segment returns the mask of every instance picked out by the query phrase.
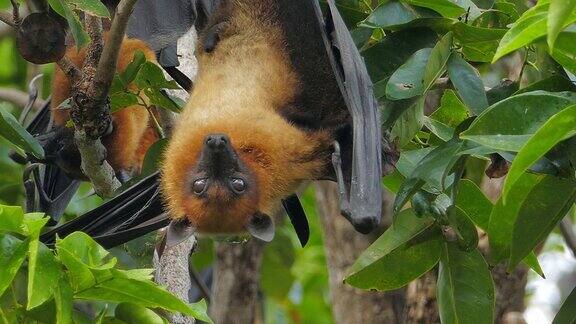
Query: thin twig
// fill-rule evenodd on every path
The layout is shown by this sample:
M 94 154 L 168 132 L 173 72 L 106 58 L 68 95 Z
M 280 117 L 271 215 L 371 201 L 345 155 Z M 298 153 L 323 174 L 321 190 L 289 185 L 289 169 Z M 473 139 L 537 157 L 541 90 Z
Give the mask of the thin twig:
M 0 100 L 9 102 L 19 107 L 24 107 L 28 104 L 29 97 L 28 93 L 16 89 L 8 88 L 0 88 Z M 44 103 L 41 99 L 34 104 L 34 109 L 39 109 Z
M 120 48 L 121 47 L 128 21 L 137 0 L 121 0 L 116 9 L 116 12 L 113 19 L 110 30 L 108 34 L 108 38 L 104 46 L 102 54 L 100 58 L 96 75 L 96 95 L 101 96 L 106 95 L 115 74 Z
M 10 0 L 13 10 L 12 9 L 13 22 L 17 25 L 19 25 L 21 22 L 20 14 L 19 13 L 19 4 L 14 0 Z
M 571 220 L 570 219 L 572 213 L 569 213 L 560 223 L 559 225 L 561 232 L 566 244 L 570 249 L 574 257 L 576 257 L 576 235 L 573 230 L 573 225 Z
M 14 28 L 15 28 L 19 27 L 15 23 L 12 17 L 12 14 L 9 13 L 4 11 L 0 11 L 0 21 L 1 21 Z

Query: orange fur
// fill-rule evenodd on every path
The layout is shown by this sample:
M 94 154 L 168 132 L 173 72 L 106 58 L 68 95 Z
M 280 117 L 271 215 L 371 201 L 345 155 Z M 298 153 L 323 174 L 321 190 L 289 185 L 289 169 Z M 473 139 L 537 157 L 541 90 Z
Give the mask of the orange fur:
M 202 233 L 237 233 L 242 231 L 252 215 L 257 211 L 269 214 L 276 209 L 280 200 L 292 193 L 302 181 L 317 178 L 325 166 L 325 159 L 313 156 L 319 147 L 326 147 L 332 140 L 327 132 L 306 132 L 289 123 L 279 115 L 279 109 L 292 101 L 298 90 L 298 79 L 282 46 L 283 38 L 280 28 L 264 18 L 254 19 L 253 9 L 236 6 L 216 50 L 212 54 L 200 53 L 198 75 L 191 98 L 176 124 L 172 139 L 167 149 L 162 169 L 162 189 L 172 216 L 176 218 L 186 218 Z M 215 133 L 227 134 L 242 162 L 247 165 L 257 181 L 257 192 L 253 195 L 231 200 L 217 192 L 208 192 L 210 203 L 195 197 L 189 190 L 189 173 L 197 163 L 206 135 Z
M 107 160 L 116 171 L 139 171 L 145 153 L 150 145 L 154 142 L 146 133 L 150 133 L 149 128 L 149 115 L 145 108 L 140 106 L 130 106 L 112 114 L 113 133 L 102 140 L 107 149 Z M 52 85 L 52 93 L 51 112 L 55 125 L 60 126 L 65 125 L 69 118 L 69 111 L 56 109 L 63 101 L 70 97 L 70 82 L 61 69 L 57 67 Z M 142 51 L 148 61 L 156 62 L 155 55 L 143 41 L 125 38 L 121 47 L 117 67 L 117 71 L 124 71 L 133 58 L 136 51 Z M 75 47 L 67 49 L 66 56 L 77 66 L 81 66 L 85 59 L 87 49 L 83 48 L 77 51 Z M 105 33 L 104 40 L 108 37 Z

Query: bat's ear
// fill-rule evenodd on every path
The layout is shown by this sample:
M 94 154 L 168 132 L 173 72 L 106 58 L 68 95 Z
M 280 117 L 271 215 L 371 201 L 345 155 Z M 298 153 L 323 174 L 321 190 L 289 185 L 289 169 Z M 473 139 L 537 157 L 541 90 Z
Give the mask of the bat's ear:
M 195 233 L 195 227 L 191 225 L 188 221 L 184 220 L 172 220 L 168 226 L 166 232 L 166 236 L 165 249 L 169 249 L 181 243 L 187 239 Z
M 270 216 L 260 212 L 256 212 L 252 217 L 250 221 L 246 226 L 246 230 L 254 237 L 261 240 L 266 242 L 270 242 L 274 238 L 275 232 L 275 227 L 273 222 Z

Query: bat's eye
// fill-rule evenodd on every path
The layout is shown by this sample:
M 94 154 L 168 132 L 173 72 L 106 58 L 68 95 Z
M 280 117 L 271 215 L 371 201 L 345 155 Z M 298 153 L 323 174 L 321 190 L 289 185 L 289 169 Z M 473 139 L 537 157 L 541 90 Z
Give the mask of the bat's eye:
M 244 180 L 237 178 L 233 179 L 232 179 L 230 183 L 234 191 L 240 193 L 246 190 L 246 184 Z
M 202 194 L 206 188 L 207 184 L 207 180 L 205 179 L 199 179 L 195 181 L 194 182 L 192 188 L 193 192 L 198 195 Z

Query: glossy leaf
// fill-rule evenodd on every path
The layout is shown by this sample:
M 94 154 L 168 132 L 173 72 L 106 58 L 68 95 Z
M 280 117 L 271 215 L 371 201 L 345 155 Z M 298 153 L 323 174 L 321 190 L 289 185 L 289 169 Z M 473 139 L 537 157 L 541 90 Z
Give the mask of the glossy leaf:
M 571 23 L 571 17 L 576 10 L 576 0 L 550 0 L 550 5 L 547 18 L 548 20 L 547 26 L 548 28 L 547 40 L 549 48 L 553 51 L 554 45 L 557 38 L 559 34 L 563 28 Z
M 24 213 L 21 207 L 17 206 L 10 206 L 0 205 L 0 231 L 14 232 L 16 233 L 23 234 L 24 228 L 23 230 Z
M 519 214 L 517 218 L 513 229 L 510 256 L 509 269 L 512 269 L 523 259 L 541 242 L 545 239 L 556 225 L 566 214 L 576 200 L 576 181 L 569 179 L 558 178 L 551 176 L 547 176 L 530 191 L 519 210 Z
M 139 105 L 138 96 L 132 93 L 128 92 L 117 92 L 109 96 L 110 100 L 110 112 L 113 113 L 118 111 L 129 106 Z M 145 106 L 140 108 L 145 109 Z
M 415 215 L 412 210 L 405 210 L 398 217 L 397 222 L 391 227 L 365 251 L 361 255 L 349 270 L 345 282 L 353 286 L 364 289 L 390 290 L 400 288 L 435 266 L 438 261 L 441 237 L 439 233 L 430 229 L 433 224 L 433 218 L 420 218 Z
M 488 228 L 490 249 L 490 259 L 492 264 L 496 264 L 510 256 L 510 246 L 512 239 L 512 235 L 514 228 L 521 206 L 531 190 L 544 178 L 540 176 L 526 173 L 519 179 L 516 184 L 509 193 L 506 206 L 501 198 L 497 201 L 490 215 L 490 219 Z
M 440 122 L 452 128 L 456 127 L 470 116 L 465 105 L 459 99 L 454 91 L 448 88 L 444 93 L 441 99 L 440 107 L 430 115 L 430 119 L 431 118 Z
M 502 194 L 505 201 L 507 195 L 517 179 L 532 165 L 536 162 L 556 145 L 561 141 L 569 137 L 576 135 L 576 104 L 561 111 L 554 115 L 528 140 L 515 157 L 509 171 L 504 185 Z
M 120 303 L 115 309 L 115 317 L 120 320 L 121 320 L 128 324 L 163 324 L 164 322 L 162 318 L 157 314 L 153 311 L 147 308 L 140 306 L 136 304 L 128 303 Z
M 418 15 L 406 5 L 398 1 L 387 1 L 376 8 L 366 19 L 363 23 L 364 25 L 372 27 L 388 28 L 399 25 L 405 24 L 413 20 L 418 18 Z
M 552 324 L 565 324 L 574 323 L 576 320 L 576 286 L 565 300 L 564 300 L 560 309 L 554 318 Z
M 449 222 L 451 226 L 456 232 L 458 236 L 458 241 L 460 248 L 466 251 L 469 251 L 476 248 L 478 244 L 478 234 L 476 228 L 466 213 L 459 206 L 454 206 L 448 209 L 447 216 Z
M 132 60 L 121 74 L 122 81 L 127 85 L 131 83 L 134 80 L 143 64 L 146 62 L 146 58 L 144 54 L 140 49 L 134 53 L 134 57 Z
M 10 285 L 16 275 L 26 256 L 29 244 L 29 240 L 22 241 L 12 236 L 4 234 L 0 234 L 0 297 Z
M 507 54 L 531 43 L 537 39 L 546 35 L 548 22 L 549 6 L 548 2 L 543 4 L 539 4 L 525 12 L 514 24 L 508 32 L 504 35 L 495 55 L 493 62 Z M 568 16 L 563 19 L 563 24 L 554 27 L 555 29 L 559 28 L 560 30 L 566 26 L 576 21 L 576 11 L 572 11 Z
M 439 13 L 443 16 L 449 18 L 455 18 L 465 13 L 465 9 L 459 6 L 451 1 L 447 0 L 405 0 L 403 1 L 412 5 L 426 8 L 431 9 Z
M 74 9 L 82 11 L 94 16 L 105 18 L 110 18 L 110 14 L 108 10 L 104 4 L 99 0 L 66 0 L 66 3 L 73 7 Z
M 394 100 L 410 98 L 422 94 L 423 80 L 424 72 L 431 52 L 431 48 L 424 48 L 416 52 L 397 70 L 391 76 L 386 87 L 386 93 L 388 98 Z
M 141 175 L 147 175 L 151 174 L 159 169 L 161 160 L 165 150 L 168 144 L 168 139 L 162 139 L 157 141 L 150 147 L 146 153 L 142 167 Z
M 449 32 L 442 37 L 434 47 L 431 52 L 426 67 L 424 74 L 423 81 L 423 93 L 427 92 L 441 75 L 446 71 L 446 65 L 451 54 L 452 40 L 452 34 L 453 33 Z
M 562 32 L 557 39 L 555 45 L 554 49 L 552 53 L 552 57 L 566 69 L 572 73 L 576 74 L 576 49 L 574 45 L 576 41 L 576 32 Z
M 28 264 L 27 310 L 29 310 L 42 304 L 51 298 L 62 274 L 62 270 L 52 251 L 36 238 L 30 242 L 28 253 L 29 257 Z
M 485 28 L 471 25 L 461 22 L 459 22 L 454 25 L 453 29 L 455 41 L 462 46 L 462 53 L 467 60 L 477 62 L 491 62 L 498 47 L 499 42 L 506 32 L 506 29 L 490 28 Z
M 67 20 L 70 31 L 74 39 L 77 48 L 80 48 L 84 46 L 89 43 L 90 39 L 88 35 L 84 30 L 78 16 L 69 6 L 66 1 L 62 0 L 47 0 L 50 6 L 54 11 Z
M 481 114 L 488 106 L 488 101 L 483 83 L 477 71 L 457 53 L 452 53 L 448 63 L 448 72 L 450 79 L 463 101 L 475 115 Z
M 112 278 L 112 279 L 99 283 L 93 287 L 76 293 L 75 298 L 81 299 L 107 301 L 117 303 L 127 302 L 137 304 L 144 307 L 159 308 L 165 309 L 172 312 L 180 312 L 184 314 L 189 315 L 206 322 L 212 323 L 206 313 L 206 303 L 203 301 L 193 304 L 187 304 L 171 294 L 163 288 L 150 282 L 124 278 Z
M 56 311 L 56 324 L 71 324 L 72 322 L 73 295 L 73 292 L 68 281 L 62 277 L 58 284 L 54 289 L 54 296 Z
M 468 130 L 462 133 L 460 137 L 494 149 L 518 152 L 526 141 L 553 115 L 576 102 L 576 94 L 570 92 L 550 93 L 542 91 L 536 91 L 513 96 L 496 103 L 484 111 L 471 125 Z
M 4 108 L 0 109 L 0 135 L 6 139 L 15 146 L 33 155 L 38 158 L 44 158 L 44 150 L 38 141 L 29 133 L 26 130 L 23 126 L 19 124 L 18 120 Z
M 455 204 L 458 207 L 465 212 L 468 217 L 483 231 L 487 231 L 489 226 L 490 216 L 492 211 L 493 205 L 475 183 L 467 179 L 462 179 L 458 185 L 458 193 Z
M 160 67 L 152 62 L 144 62 L 141 66 L 134 80 L 134 81 L 139 88 L 142 89 L 149 87 L 153 87 L 159 89 L 178 89 L 180 88 L 176 82 L 172 80 L 168 81 L 165 77 Z
M 488 266 L 480 253 L 476 250 L 469 252 L 464 252 L 455 244 L 443 242 L 442 247 L 442 253 L 438 276 L 437 297 L 440 319 L 442 324 L 462 323 L 489 324 L 493 323 L 495 298 L 494 285 Z

